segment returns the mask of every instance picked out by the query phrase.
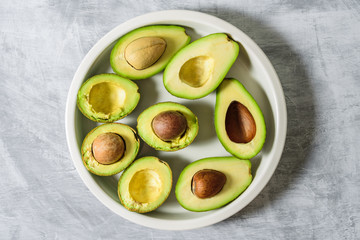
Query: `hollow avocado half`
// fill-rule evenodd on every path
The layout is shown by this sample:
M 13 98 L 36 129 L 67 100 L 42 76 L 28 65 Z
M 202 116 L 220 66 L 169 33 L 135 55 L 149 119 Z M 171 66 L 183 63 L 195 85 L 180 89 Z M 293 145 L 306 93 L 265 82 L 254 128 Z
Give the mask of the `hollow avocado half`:
M 188 210 L 197 212 L 213 210 L 222 207 L 235 199 L 249 186 L 252 181 L 251 166 L 251 162 L 248 160 L 243 160 L 233 157 L 212 157 L 210 158 L 205 158 L 191 163 L 184 168 L 181 173 L 176 184 L 175 191 L 176 197 L 181 206 Z M 209 170 L 215 170 L 223 173 L 226 177 L 226 182 L 220 191 L 213 197 L 203 199 L 196 196 L 192 191 L 193 177 L 196 173 L 204 169 Z
M 150 146 L 157 150 L 168 151 L 174 151 L 179 150 L 186 147 L 191 144 L 197 135 L 199 127 L 198 119 L 194 113 L 190 109 L 183 105 L 178 103 L 170 102 L 162 102 L 151 106 L 143 111 L 139 116 L 137 120 L 137 128 L 139 136 Z M 152 126 L 153 119 L 159 114 L 167 111 L 175 111 L 181 114 L 185 117 L 187 125 L 185 132 L 179 137 L 173 140 L 167 141 L 161 139 L 156 135 Z
M 100 74 L 92 77 L 82 84 L 77 95 L 77 105 L 80 111 L 89 119 L 98 122 L 113 122 L 122 118 L 123 118 L 132 112 L 138 104 L 140 97 L 137 84 L 128 79 L 119 76 L 115 74 Z
M 140 213 L 150 212 L 154 210 L 164 203 L 164 202 L 168 197 L 170 193 L 172 185 L 172 171 L 167 163 L 155 157 L 148 156 L 135 160 L 122 174 L 118 183 L 118 196 L 123 206 L 128 210 Z
M 180 26 L 170 25 L 152 25 L 150 26 L 141 27 L 126 34 L 119 39 L 113 48 L 110 57 L 110 63 L 114 72 L 121 76 L 134 80 L 136 80 L 148 78 L 162 71 L 176 52 L 177 52 L 189 43 L 191 39 L 186 33 L 184 28 Z M 151 66 L 140 70 L 136 69 L 131 65 L 128 62 L 125 57 L 125 51 L 128 45 L 133 41 L 145 37 L 154 37 L 163 39 L 166 43 L 166 47 L 160 58 Z
M 99 126 L 95 128 L 90 132 L 86 136 L 82 144 L 81 151 L 83 163 L 89 172 L 101 176 L 110 176 L 116 174 L 120 172 L 130 165 L 136 157 L 138 153 L 140 144 L 137 136 L 135 130 L 128 126 L 124 124 L 116 123 L 107 123 Z M 123 155 L 120 160 L 114 163 L 110 164 L 102 164 L 97 161 L 94 156 L 93 151 L 93 143 L 96 138 L 100 135 L 106 133 L 114 133 L 120 136 L 124 142 L 125 146 L 125 150 Z
M 217 90 L 216 96 L 215 113 L 215 127 L 218 138 L 226 150 L 233 155 L 239 158 L 246 159 L 250 159 L 259 153 L 263 146 L 266 138 L 266 127 L 264 117 L 260 108 L 255 100 L 251 95 L 239 81 L 235 79 L 225 79 L 221 84 Z
M 235 61 L 239 53 L 239 45 L 227 35 L 223 33 L 214 33 L 206 36 L 194 41 L 179 51 L 171 60 L 164 71 L 163 80 L 164 85 L 168 92 L 177 97 L 189 99 L 196 99 L 201 98 L 207 95 L 217 88 Z

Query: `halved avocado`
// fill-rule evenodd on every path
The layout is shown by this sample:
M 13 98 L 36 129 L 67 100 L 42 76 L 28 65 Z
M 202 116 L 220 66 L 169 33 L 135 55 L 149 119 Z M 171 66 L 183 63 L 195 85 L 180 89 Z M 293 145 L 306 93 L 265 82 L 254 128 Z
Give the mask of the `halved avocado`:
M 144 110 L 139 116 L 137 122 L 137 128 L 139 136 L 150 146 L 157 150 L 168 151 L 175 151 L 184 148 L 190 144 L 194 140 L 197 135 L 199 126 L 197 118 L 193 112 L 185 106 L 178 103 L 170 102 L 163 102 L 154 105 Z M 159 137 L 155 132 L 153 126 L 154 119 L 160 114 L 168 112 L 177 113 L 184 117 L 186 123 L 185 130 L 182 134 L 174 139 L 168 140 L 164 140 Z
M 164 202 L 168 197 L 170 193 L 172 185 L 172 171 L 167 163 L 155 157 L 149 156 L 135 160 L 122 174 L 118 183 L 118 195 L 121 202 L 124 207 L 131 211 L 142 213 L 149 212 L 154 210 L 164 203 Z
M 140 94 L 138 91 L 138 86 L 130 80 L 114 74 L 99 74 L 101 75 L 96 75 L 88 79 L 80 88 L 77 95 L 77 105 L 80 111 L 89 119 L 98 122 L 113 122 L 125 117 L 134 110 L 138 103 L 140 98 Z
M 215 111 L 215 127 L 219 140 L 228 152 L 239 158 L 246 159 L 250 159 L 260 152 L 264 144 L 266 136 L 266 127 L 264 118 L 260 108 L 253 97 L 251 95 L 239 81 L 235 79 L 225 79 L 217 89 Z
M 251 166 L 251 162 L 248 160 L 243 160 L 233 157 L 213 157 L 209 158 L 205 158 L 191 163 L 183 169 L 178 179 L 175 189 L 176 197 L 181 206 L 188 210 L 197 212 L 213 210 L 222 207 L 235 199 L 249 186 L 252 181 Z M 214 185 L 216 185 L 216 176 L 221 174 L 225 176 L 220 179 L 222 182 L 222 188 L 214 196 L 202 198 L 198 197 L 194 192 L 194 185 L 199 184 L 203 192 L 209 192 Z M 199 182 L 194 184 L 194 176 L 200 173 L 202 171 L 206 172 L 195 180 Z M 208 172 L 218 172 L 211 184 L 211 176 Z M 225 182 L 224 184 L 223 178 L 225 178 Z
M 85 166 L 91 173 L 101 176 L 110 176 L 116 174 L 120 172 L 132 163 L 132 162 L 136 157 L 139 150 L 139 140 L 134 129 L 124 124 L 116 123 L 106 123 L 108 124 L 103 124 L 95 128 L 90 132 L 88 133 L 83 142 L 81 149 L 82 159 Z M 109 164 L 102 164 L 97 161 L 94 156 L 93 151 L 93 143 L 100 135 L 110 133 L 120 136 L 124 144 L 124 150 L 122 157 L 117 161 L 113 163 Z
M 225 34 L 223 33 L 216 33 L 201 38 L 191 43 L 179 51 L 171 60 L 164 71 L 163 80 L 164 85 L 168 92 L 177 97 L 189 99 L 196 99 L 201 98 L 207 95 L 217 88 L 237 58 L 239 51 L 239 45 Z
M 154 25 L 152 26 L 147 26 L 136 29 L 126 34 L 119 39 L 112 50 L 110 58 L 110 63 L 115 73 L 119 74 L 121 76 L 135 80 L 148 78 L 158 73 L 163 70 L 175 53 L 189 43 L 191 38 L 186 33 L 184 27 L 169 25 Z M 150 66 L 144 69 L 137 69 L 129 63 L 125 57 L 125 52 L 130 43 L 142 38 L 156 38 L 164 40 L 166 43 L 166 47 L 164 52 L 162 52 L 160 58 Z M 138 49 L 142 49 L 146 48 L 145 53 L 147 53 L 149 47 L 148 45 L 143 47 L 139 45 Z M 143 57 L 144 53 L 142 50 L 139 58 Z

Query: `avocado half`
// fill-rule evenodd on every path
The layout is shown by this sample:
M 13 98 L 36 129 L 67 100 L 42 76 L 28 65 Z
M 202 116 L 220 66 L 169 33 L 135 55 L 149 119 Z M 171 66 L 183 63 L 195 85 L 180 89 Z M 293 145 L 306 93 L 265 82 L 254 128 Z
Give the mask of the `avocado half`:
M 188 210 L 197 212 L 213 210 L 222 207 L 235 199 L 249 186 L 252 181 L 251 166 L 251 162 L 248 160 L 243 160 L 233 157 L 213 157 L 209 158 L 205 158 L 191 163 L 183 169 L 178 179 L 175 190 L 176 197 L 181 206 Z M 219 192 L 213 197 L 203 199 L 196 196 L 192 191 L 193 177 L 198 171 L 205 170 L 215 170 L 223 173 L 226 177 L 226 181 L 220 192 Z
M 121 202 L 124 207 L 131 211 L 142 213 L 149 212 L 154 210 L 164 203 L 164 202 L 168 197 L 170 193 L 172 185 L 172 171 L 167 163 L 155 157 L 149 156 L 135 160 L 122 174 L 118 183 L 118 195 Z
M 188 146 L 194 140 L 197 135 L 199 127 L 198 120 L 196 116 L 190 109 L 185 106 L 178 103 L 170 102 L 162 102 L 149 107 L 142 112 L 139 116 L 137 120 L 137 128 L 139 136 L 150 146 L 157 150 L 168 151 L 174 151 L 179 150 Z M 179 138 L 169 141 L 164 141 L 157 136 L 154 132 L 152 126 L 152 122 L 155 117 L 160 113 L 166 111 L 175 111 L 181 113 L 186 119 L 187 123 L 187 127 L 184 133 Z
M 135 80 L 148 78 L 162 71 L 176 52 L 177 52 L 186 45 L 190 42 L 191 38 L 186 33 L 184 28 L 179 26 L 169 25 L 152 25 L 138 28 L 126 34 L 119 39 L 113 48 L 110 57 L 110 63 L 114 72 L 121 76 Z M 166 44 L 166 48 L 159 59 L 152 65 L 146 69 L 138 70 L 129 64 L 125 57 L 125 51 L 127 46 L 133 41 L 145 37 L 156 37 L 165 40 Z
M 259 153 L 264 144 L 266 136 L 266 127 L 264 118 L 261 110 L 255 100 L 251 95 L 239 81 L 235 79 L 225 79 L 217 89 L 215 110 L 215 127 L 218 138 L 226 150 L 233 155 L 239 158 L 246 159 L 250 159 Z
M 225 34 L 223 33 L 215 33 L 201 38 L 191 43 L 179 51 L 171 60 L 164 71 L 163 80 L 164 85 L 168 92 L 177 97 L 189 99 L 196 99 L 201 98 L 207 95 L 217 88 L 237 58 L 239 51 L 239 45 Z
M 140 144 L 137 136 L 135 130 L 128 126 L 124 124 L 116 123 L 106 123 L 108 124 L 103 124 L 95 128 L 90 132 L 88 133 L 83 142 L 81 149 L 83 163 L 88 170 L 92 173 L 101 176 L 110 176 L 116 174 L 120 172 L 131 164 L 136 157 L 138 153 Z M 115 133 L 121 137 L 125 144 L 125 151 L 123 155 L 120 160 L 114 163 L 110 164 L 102 164 L 98 162 L 95 158 L 93 154 L 92 147 L 93 142 L 99 135 L 104 133 Z
M 100 74 L 92 77 L 82 84 L 77 95 L 77 105 L 80 111 L 89 119 L 98 122 L 113 122 L 125 117 L 134 110 L 138 103 L 140 98 L 140 94 L 138 91 L 138 86 L 130 80 L 114 74 Z

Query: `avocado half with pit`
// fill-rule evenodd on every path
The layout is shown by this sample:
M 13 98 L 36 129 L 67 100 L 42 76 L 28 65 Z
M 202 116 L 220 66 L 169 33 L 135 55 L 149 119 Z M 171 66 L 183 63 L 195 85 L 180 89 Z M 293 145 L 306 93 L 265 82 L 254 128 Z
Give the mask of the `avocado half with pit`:
M 149 212 L 154 210 L 164 203 L 164 202 L 168 197 L 170 193 L 172 185 L 172 171 L 167 163 L 155 157 L 148 156 L 150 157 L 145 157 L 135 160 L 122 174 L 118 183 L 118 195 L 121 202 L 124 207 L 131 211 L 142 213 Z
M 197 135 L 199 126 L 197 117 L 190 109 L 185 106 L 178 103 L 170 102 L 162 102 L 149 107 L 140 114 L 137 121 L 137 128 L 139 136 L 150 146 L 157 150 L 168 151 L 175 151 L 187 147 L 194 140 Z
M 217 88 L 237 58 L 239 51 L 239 45 L 227 35 L 223 33 L 216 33 L 201 38 L 191 43 L 179 51 L 171 60 L 164 71 L 163 80 L 164 85 L 168 92 L 177 97 L 189 99 L 196 99 L 201 98 L 207 95 Z
M 101 176 L 110 176 L 120 172 L 131 164 L 138 154 L 139 148 L 139 140 L 134 129 L 124 124 L 116 123 L 106 123 L 108 124 L 103 124 L 95 128 L 90 132 L 87 135 L 84 140 L 81 149 L 82 159 L 87 170 L 94 174 Z
M 266 127 L 264 118 L 261 110 L 254 98 L 251 95 L 239 81 L 235 79 L 225 79 L 217 89 L 215 111 L 215 127 L 218 138 L 226 150 L 233 155 L 239 158 L 246 159 L 250 159 L 259 153 L 264 144 L 266 136 Z
M 169 25 L 154 25 L 150 26 L 147 26 L 136 29 L 126 34 L 119 39 L 113 48 L 110 57 L 110 63 L 114 72 L 121 76 L 135 80 L 148 78 L 158 73 L 163 70 L 175 53 L 189 43 L 191 38 L 186 33 L 184 27 Z
M 178 179 L 175 189 L 176 197 L 181 206 L 188 210 L 197 212 L 213 210 L 222 207 L 235 199 L 249 186 L 252 181 L 251 166 L 251 162 L 248 160 L 243 160 L 233 157 L 214 157 L 210 158 L 205 158 L 191 163 L 183 169 Z
M 113 122 L 125 117 L 133 111 L 139 102 L 140 96 L 137 85 L 129 79 L 126 79 L 115 74 L 99 74 L 88 79 L 80 88 L 77 95 L 77 105 L 80 111 L 89 119 L 98 122 Z

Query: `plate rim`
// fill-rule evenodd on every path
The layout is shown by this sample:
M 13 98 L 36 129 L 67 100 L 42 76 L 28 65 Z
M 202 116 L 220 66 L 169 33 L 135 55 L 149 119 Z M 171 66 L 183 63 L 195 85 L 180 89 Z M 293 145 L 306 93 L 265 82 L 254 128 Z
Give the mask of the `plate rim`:
M 74 165 L 83 182 L 97 199 L 113 212 L 134 223 L 151 228 L 163 230 L 189 230 L 208 226 L 219 222 L 228 218 L 242 209 L 255 199 L 264 188 L 272 177 L 279 162 L 285 145 L 287 126 L 287 113 L 285 97 L 280 81 L 273 66 L 268 58 L 258 45 L 254 41 L 238 28 L 226 21 L 212 15 L 202 12 L 187 10 L 166 10 L 147 13 L 128 20 L 118 25 L 102 37 L 90 50 L 85 56 L 78 67 L 73 78 L 68 92 L 65 113 L 65 125 L 67 145 Z M 108 46 L 119 38 L 119 31 L 124 33 L 141 26 L 154 24 L 161 21 L 185 21 L 201 23 L 209 25 L 215 25 L 217 28 L 226 29 L 232 34 L 234 32 L 241 37 L 242 42 L 252 49 L 255 55 L 261 62 L 267 75 L 272 81 L 275 97 L 275 105 L 273 114 L 277 121 L 273 121 L 275 125 L 274 138 L 277 144 L 272 147 L 276 148 L 272 155 L 272 164 L 267 168 L 267 172 L 262 179 L 250 194 L 238 204 L 230 204 L 223 208 L 219 209 L 211 214 L 194 219 L 179 220 L 173 219 L 155 219 L 145 215 L 131 212 L 125 209 L 121 210 L 116 202 L 102 190 L 91 176 L 82 163 L 80 151 L 77 146 L 76 140 L 75 117 L 77 91 L 82 82 L 78 79 L 87 73 L 96 59 Z

